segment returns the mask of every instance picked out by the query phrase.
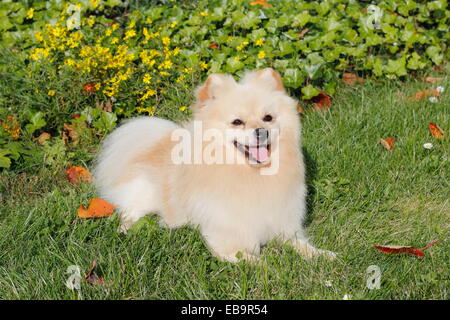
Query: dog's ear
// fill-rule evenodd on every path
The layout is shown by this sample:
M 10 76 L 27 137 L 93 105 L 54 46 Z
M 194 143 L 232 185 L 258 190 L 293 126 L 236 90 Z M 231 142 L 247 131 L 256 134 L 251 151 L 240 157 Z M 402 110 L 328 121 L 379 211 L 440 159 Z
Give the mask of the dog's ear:
M 232 76 L 223 74 L 211 74 L 207 79 L 204 84 L 199 87 L 196 92 L 197 104 L 202 105 L 207 101 L 211 100 L 216 98 L 220 91 L 225 90 L 231 86 L 236 84 L 236 83 Z
M 247 84 L 251 84 L 255 86 L 266 88 L 269 90 L 285 92 L 285 89 L 281 77 L 274 69 L 270 68 L 266 68 L 261 70 L 252 72 L 246 74 L 242 82 Z

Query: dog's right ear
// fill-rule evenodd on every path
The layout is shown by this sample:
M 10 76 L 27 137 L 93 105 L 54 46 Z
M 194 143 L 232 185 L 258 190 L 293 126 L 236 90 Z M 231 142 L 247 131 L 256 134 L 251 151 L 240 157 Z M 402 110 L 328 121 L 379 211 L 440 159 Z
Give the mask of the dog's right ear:
M 223 74 L 211 74 L 207 79 L 204 84 L 199 87 L 196 92 L 197 101 L 197 105 L 202 105 L 209 100 L 215 99 L 220 92 L 227 89 L 229 87 L 236 84 L 235 80 L 232 76 Z

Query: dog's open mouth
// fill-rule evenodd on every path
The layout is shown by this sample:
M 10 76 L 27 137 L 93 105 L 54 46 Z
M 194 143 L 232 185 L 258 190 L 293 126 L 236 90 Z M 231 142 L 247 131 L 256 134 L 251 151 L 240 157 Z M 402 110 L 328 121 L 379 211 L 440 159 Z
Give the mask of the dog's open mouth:
M 270 144 L 262 144 L 255 146 L 244 145 L 234 140 L 233 142 L 235 147 L 245 155 L 247 159 L 249 159 L 250 163 L 255 164 L 265 164 L 269 162 L 270 162 L 271 146 Z

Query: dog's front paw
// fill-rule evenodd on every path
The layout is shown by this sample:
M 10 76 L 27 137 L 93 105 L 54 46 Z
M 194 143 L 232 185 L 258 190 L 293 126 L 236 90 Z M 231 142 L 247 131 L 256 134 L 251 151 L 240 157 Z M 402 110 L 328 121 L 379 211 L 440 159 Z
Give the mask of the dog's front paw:
M 334 260 L 338 255 L 337 253 L 327 250 L 320 249 L 316 249 L 319 250 L 319 254 L 324 256 L 332 260 Z

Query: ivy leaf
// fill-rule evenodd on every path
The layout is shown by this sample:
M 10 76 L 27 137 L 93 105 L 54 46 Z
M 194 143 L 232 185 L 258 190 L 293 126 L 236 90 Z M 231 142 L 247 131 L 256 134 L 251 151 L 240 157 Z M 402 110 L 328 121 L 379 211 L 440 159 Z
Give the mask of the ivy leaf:
M 443 56 L 444 55 L 440 54 L 441 50 L 439 47 L 433 46 L 429 46 L 426 50 L 427 55 L 430 57 L 433 62 L 437 65 L 441 64 L 443 60 Z
M 303 99 L 305 100 L 309 100 L 316 96 L 320 94 L 320 91 L 316 88 L 311 85 L 309 85 L 302 88 L 301 91 L 303 95 Z
M 285 85 L 288 87 L 296 89 L 297 88 L 303 83 L 304 79 L 301 74 L 300 70 L 296 68 L 289 68 L 287 69 L 286 69 L 283 75 L 283 80 Z M 302 91 L 303 93 L 303 88 Z
M 29 121 L 32 123 L 26 125 L 25 127 L 27 131 L 30 135 L 34 133 L 37 130 L 45 126 L 46 124 L 46 122 L 44 118 L 44 114 L 40 111 L 33 114 L 29 117 Z
M 0 168 L 9 168 L 11 164 L 11 159 L 5 156 L 11 153 L 9 150 L 1 149 L 0 150 Z

